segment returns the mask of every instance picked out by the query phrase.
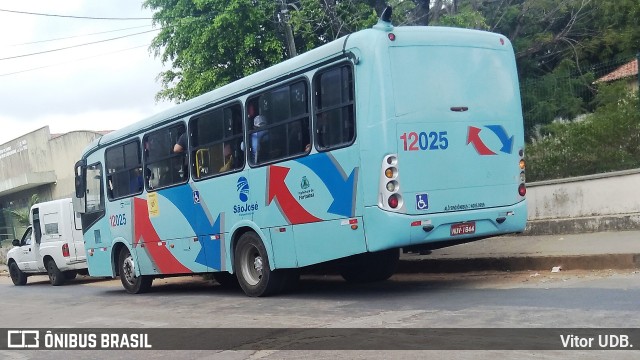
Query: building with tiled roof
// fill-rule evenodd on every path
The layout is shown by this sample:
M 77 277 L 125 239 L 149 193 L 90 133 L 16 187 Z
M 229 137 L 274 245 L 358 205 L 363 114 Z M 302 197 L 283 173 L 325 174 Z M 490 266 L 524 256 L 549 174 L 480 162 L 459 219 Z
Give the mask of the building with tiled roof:
M 638 74 L 638 59 L 635 59 L 619 67 L 613 71 L 601 77 L 594 82 L 599 83 L 608 83 L 613 81 L 622 80 L 628 83 L 629 87 L 634 90 L 638 90 L 638 85 L 639 81 Z

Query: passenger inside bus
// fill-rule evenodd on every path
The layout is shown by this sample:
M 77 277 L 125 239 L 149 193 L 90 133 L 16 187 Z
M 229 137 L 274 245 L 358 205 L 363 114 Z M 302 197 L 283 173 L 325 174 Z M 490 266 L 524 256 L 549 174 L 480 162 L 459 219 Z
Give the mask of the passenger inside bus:
M 232 153 L 231 144 L 229 143 L 225 143 L 223 147 L 223 165 L 220 169 L 219 171 L 220 173 L 228 171 L 234 168 L 234 161 Z
M 267 141 L 269 137 L 267 131 L 258 131 L 251 134 L 251 141 L 250 154 L 254 164 L 256 163 L 264 157 L 264 155 L 260 153 L 260 148 L 263 142 Z M 249 120 L 253 120 L 253 130 L 262 128 L 267 125 L 267 120 L 265 116 L 257 114 L 255 108 L 254 104 L 249 104 L 248 110 L 248 114 Z

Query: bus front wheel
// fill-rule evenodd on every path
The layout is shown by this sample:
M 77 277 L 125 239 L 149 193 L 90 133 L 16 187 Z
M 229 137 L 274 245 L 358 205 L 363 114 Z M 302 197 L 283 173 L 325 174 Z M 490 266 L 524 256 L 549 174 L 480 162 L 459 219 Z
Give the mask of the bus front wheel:
M 255 297 L 266 296 L 277 293 L 283 289 L 286 278 L 283 272 L 275 270 L 271 271 L 268 255 L 266 249 L 259 236 L 254 232 L 248 232 L 241 235 L 234 252 L 234 265 L 239 284 L 243 290 L 248 296 Z
M 153 279 L 151 276 L 137 276 L 135 270 L 135 262 L 128 248 L 124 247 L 120 253 L 118 262 L 120 279 L 126 291 L 132 294 L 137 294 L 146 292 L 150 289 Z
M 345 259 L 340 269 L 340 274 L 347 282 L 358 283 L 382 281 L 386 280 L 393 275 L 397 267 L 399 260 L 399 249 L 391 249 L 382 251 L 358 254 Z

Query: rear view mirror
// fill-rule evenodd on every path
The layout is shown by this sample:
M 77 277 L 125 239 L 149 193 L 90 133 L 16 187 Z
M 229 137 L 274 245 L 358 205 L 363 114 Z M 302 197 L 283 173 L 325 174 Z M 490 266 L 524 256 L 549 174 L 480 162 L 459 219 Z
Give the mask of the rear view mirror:
M 75 171 L 74 169 L 75 177 L 75 198 L 82 198 L 85 196 L 86 186 L 86 162 L 83 160 L 79 160 L 75 165 Z

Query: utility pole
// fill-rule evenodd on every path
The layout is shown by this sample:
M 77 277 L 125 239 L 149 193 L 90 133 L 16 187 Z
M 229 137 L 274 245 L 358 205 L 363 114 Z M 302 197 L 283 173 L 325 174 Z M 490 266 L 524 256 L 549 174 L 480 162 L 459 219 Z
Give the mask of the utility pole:
M 281 23 L 283 23 L 285 35 L 289 56 L 291 58 L 295 57 L 297 54 L 294 37 L 293 36 L 293 32 L 291 26 L 289 22 L 290 18 L 289 12 L 287 8 L 288 5 L 285 0 L 280 0 L 280 11 L 278 15 L 278 18 Z

